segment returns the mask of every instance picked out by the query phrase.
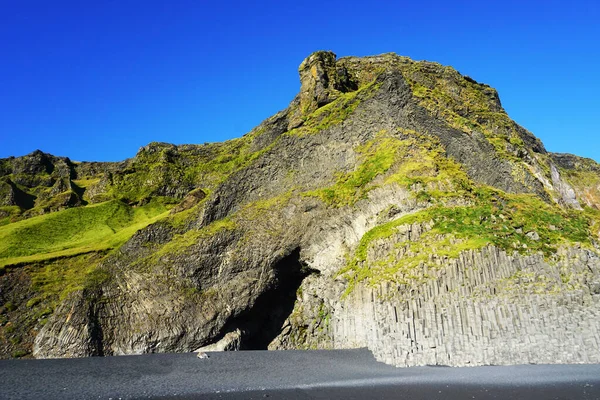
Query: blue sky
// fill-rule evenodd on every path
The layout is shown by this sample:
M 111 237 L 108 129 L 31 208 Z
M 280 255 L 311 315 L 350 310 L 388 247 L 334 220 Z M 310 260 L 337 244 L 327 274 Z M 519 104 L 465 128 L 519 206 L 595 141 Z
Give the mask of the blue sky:
M 121 160 L 134 155 L 138 148 L 153 140 L 175 143 L 204 143 L 238 137 L 289 103 L 300 87 L 296 68 L 305 56 L 318 49 L 332 50 L 339 56 L 394 52 L 416 59 L 426 59 L 448 65 L 498 89 L 502 102 L 511 117 L 542 139 L 550 151 L 569 152 L 600 160 L 598 117 L 600 112 L 600 7 L 597 1 L 414 1 L 369 2 L 355 1 L 288 2 L 284 1 L 211 2 L 199 0 L 148 0 L 60 1 L 0 0 L 0 157 L 25 154 L 37 149 L 78 160 Z

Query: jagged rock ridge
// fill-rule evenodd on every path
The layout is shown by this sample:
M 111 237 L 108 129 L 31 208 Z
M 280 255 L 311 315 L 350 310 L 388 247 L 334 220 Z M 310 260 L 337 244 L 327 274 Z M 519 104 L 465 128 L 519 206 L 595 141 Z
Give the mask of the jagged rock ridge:
M 24 224 L 53 224 L 52 215 L 63 218 L 77 209 L 128 216 L 106 224 L 121 237 L 89 250 L 85 241 L 71 246 L 68 253 L 21 254 L 13 248 L 0 249 L 6 265 L 2 283 L 4 303 L 11 302 L 4 328 L 21 324 L 30 330 L 22 335 L 36 357 L 64 357 L 192 350 L 217 343 L 222 348 L 339 348 L 369 346 L 379 359 L 398 365 L 467 365 L 542 362 L 597 362 L 600 353 L 598 227 L 598 166 L 593 161 L 565 155 L 549 154 L 535 136 L 512 121 L 505 113 L 495 90 L 440 64 L 414 61 L 394 54 L 336 59 L 332 52 L 316 52 L 300 65 L 301 90 L 288 108 L 271 117 L 242 138 L 220 144 L 176 146 L 156 142 L 144 148 L 133 159 L 118 163 L 76 163 L 35 152 L 29 159 L 2 160 L 4 185 L 1 193 L 11 238 L 27 237 Z M 79 201 L 60 205 L 69 209 L 56 212 L 42 203 L 72 189 Z M 47 282 L 51 271 L 76 280 L 71 286 Z M 47 165 L 66 164 L 64 174 Z M 129 232 L 123 227 L 135 223 L 142 224 Z M 15 199 L 30 196 L 27 204 Z

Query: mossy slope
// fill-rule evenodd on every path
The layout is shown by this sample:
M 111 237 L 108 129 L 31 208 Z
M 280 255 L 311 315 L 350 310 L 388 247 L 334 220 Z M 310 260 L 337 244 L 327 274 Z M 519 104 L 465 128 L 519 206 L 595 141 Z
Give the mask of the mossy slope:
M 155 201 L 141 207 L 134 208 L 118 201 L 114 200 L 108 202 L 81 208 L 73 208 L 50 214 L 36 217 L 4 226 L 0 231 L 0 265 L 7 265 L 41 260 L 55 257 L 79 254 L 89 252 L 102 251 L 116 247 L 123 243 L 137 230 L 143 228 L 168 210 L 163 205 Z

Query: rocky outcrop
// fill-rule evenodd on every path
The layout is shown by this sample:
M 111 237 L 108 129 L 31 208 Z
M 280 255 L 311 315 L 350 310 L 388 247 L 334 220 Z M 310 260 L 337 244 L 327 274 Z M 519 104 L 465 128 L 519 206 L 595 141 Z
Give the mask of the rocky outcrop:
M 342 93 L 354 91 L 358 90 L 358 84 L 344 66 L 337 64 L 335 54 L 331 52 L 320 51 L 314 53 L 304 60 L 299 68 L 300 81 L 301 83 L 300 93 L 297 99 L 298 107 L 295 111 L 290 121 L 288 128 L 293 129 L 303 123 L 303 117 L 307 116 L 317 109 L 335 100 Z
M 5 187 L 0 190 L 0 205 L 15 206 L 19 209 L 19 217 L 24 218 L 60 210 L 66 208 L 85 204 L 78 191 L 74 189 L 71 179 L 75 179 L 75 165 L 67 158 L 53 156 L 37 150 L 26 156 L 1 160 L 4 168 L 0 169 L 0 176 L 3 181 L 0 185 Z M 13 218 L 17 218 L 16 214 Z
M 551 154 L 552 160 L 565 177 L 568 182 L 575 193 L 581 204 L 598 209 L 600 209 L 600 177 L 600 166 L 593 160 L 580 157 L 568 154 Z
M 5 178 L 4 181 L 0 181 L 0 197 L 1 205 L 6 206 L 15 206 L 19 207 L 23 209 L 27 209 L 32 208 L 35 200 L 35 196 L 30 195 L 22 190 L 13 182 L 9 178 Z
M 190 209 L 196 205 L 206 197 L 206 193 L 200 189 L 196 189 L 187 194 L 179 204 L 171 210 L 171 213 L 176 213 Z
M 102 256 L 81 286 L 69 289 L 34 339 L 33 354 L 37 357 L 64 357 L 221 349 L 262 349 L 370 347 L 379 359 L 398 365 L 469 365 L 538 362 L 599 362 L 598 288 L 600 273 L 597 245 L 599 216 L 581 208 L 581 180 L 575 181 L 562 162 L 554 161 L 536 137 L 507 118 L 495 90 L 444 66 L 389 54 L 374 57 L 337 59 L 332 52 L 316 52 L 300 64 L 301 91 L 288 107 L 241 138 L 220 144 L 177 146 L 155 142 L 141 149 L 133 159 L 113 164 L 73 163 L 74 176 L 45 187 L 58 193 L 79 188 L 83 201 L 117 198 L 130 209 L 160 201 L 179 204 L 155 222 L 131 235 L 126 243 Z M 69 259 L 50 260 L 58 269 Z
M 314 280 L 307 280 L 302 287 L 303 294 L 282 335 L 290 337 L 304 325 L 304 336 L 288 342 L 285 337 L 276 339 L 273 348 L 344 348 L 369 347 L 380 361 L 400 366 L 429 365 L 465 366 L 534 363 L 599 363 L 600 359 L 597 349 L 600 343 L 600 326 L 598 317 L 600 310 L 600 260 L 597 254 L 579 249 L 565 249 L 555 262 L 547 262 L 540 256 L 509 255 L 493 246 L 477 251 L 465 251 L 457 260 L 437 260 L 438 268 L 422 270 L 422 275 L 430 275 L 426 280 L 407 285 L 382 284 L 377 286 L 359 285 L 345 298 L 322 291 L 323 286 L 335 287 L 335 282 Z
M 558 170 L 552 163 L 551 165 L 551 174 L 553 186 L 558 193 L 560 194 L 561 198 L 567 205 L 576 209 L 581 209 L 581 205 L 577 199 L 575 191 L 571 186 L 562 179 Z
M 235 331 L 227 333 L 222 339 L 215 343 L 199 348 L 195 352 L 199 353 L 198 357 L 201 358 L 201 354 L 205 352 L 226 351 L 236 351 L 240 350 L 241 345 L 242 341 L 242 333 L 238 328 Z

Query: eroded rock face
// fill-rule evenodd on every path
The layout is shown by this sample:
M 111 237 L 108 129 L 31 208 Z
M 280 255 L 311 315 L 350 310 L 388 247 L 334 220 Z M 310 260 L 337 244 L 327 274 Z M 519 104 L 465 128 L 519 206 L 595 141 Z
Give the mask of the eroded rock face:
M 598 291 L 600 260 L 595 253 L 579 249 L 564 249 L 561 262 L 549 262 L 538 256 L 525 257 L 507 254 L 493 246 L 479 251 L 466 251 L 456 260 L 435 260 L 440 267 L 422 271 L 430 277 L 416 284 L 401 285 L 383 284 L 377 286 L 359 285 L 346 297 L 341 300 L 339 291 L 344 287 L 330 277 L 311 278 L 303 283 L 301 296 L 281 335 L 272 344 L 272 349 L 309 348 L 344 348 L 369 347 L 378 360 L 398 366 L 433 365 L 467 366 L 536 363 L 598 363 L 600 358 L 597 347 L 600 342 L 600 297 Z M 323 291 L 323 287 L 332 288 L 337 286 L 338 290 Z
M 336 60 L 336 55 L 331 52 L 323 52 L 314 53 L 304 60 L 299 67 L 299 72 L 301 84 L 300 100 L 302 111 L 306 114 L 335 100 L 337 94 L 353 91 L 358 89 L 358 85 L 344 66 L 337 65 Z
M 569 206 L 577 209 L 581 209 L 581 205 L 577 199 L 575 191 L 571 186 L 562 179 L 560 174 L 557 168 L 553 165 L 551 165 L 551 172 L 552 182 L 555 189 L 560 195 L 563 201 Z
M 187 194 L 181 202 L 176 207 L 171 210 L 171 213 L 176 213 L 190 209 L 196 205 L 206 197 L 206 193 L 200 189 L 196 189 Z
M 599 261 L 593 222 L 577 210 L 582 187 L 569 183 L 566 172 L 556 169 L 542 145 L 534 136 L 508 119 L 495 91 L 447 67 L 391 55 L 337 60 L 332 52 L 316 52 L 300 64 L 301 92 L 288 107 L 237 141 L 201 146 L 174 146 L 158 142 L 141 149 L 134 159 L 115 165 L 82 164 L 74 171 L 95 177 L 86 190 L 96 197 L 122 189 L 131 205 L 143 204 L 160 195 L 182 200 L 169 215 L 132 235 L 127 243 L 102 258 L 93 277 L 60 304 L 35 338 L 34 356 L 51 357 L 193 351 L 197 349 L 262 349 L 370 347 L 379 359 L 397 365 L 469 365 L 541 362 L 599 362 Z M 68 181 L 55 184 L 58 191 L 68 188 Z M 494 231 L 507 240 L 494 240 Z
M 574 189 L 577 198 L 581 205 L 600 209 L 600 181 L 596 178 L 600 173 L 600 166 L 593 160 L 580 157 L 568 154 L 551 154 L 552 159 L 555 163 L 557 167 L 557 171 L 553 172 L 565 177 L 569 184 L 565 191 L 572 197 L 572 194 L 569 188 Z
M 332 52 L 324 51 L 320 51 L 312 54 L 303 61 L 299 67 L 299 73 L 301 85 L 300 92 L 298 97 L 299 107 L 290 120 L 289 129 L 292 129 L 300 125 L 303 121 L 303 117 L 308 115 L 317 109 L 333 101 L 342 93 L 354 91 L 358 89 L 358 83 L 343 65 L 336 64 L 336 55 Z
M 313 54 L 303 61 L 299 68 L 301 87 L 300 99 L 302 108 L 305 113 L 309 113 L 314 110 L 329 103 L 332 99 L 330 96 L 330 89 L 334 89 L 334 84 L 333 80 L 335 73 L 331 73 L 335 71 L 336 58 L 335 54 L 328 52 L 318 52 Z

